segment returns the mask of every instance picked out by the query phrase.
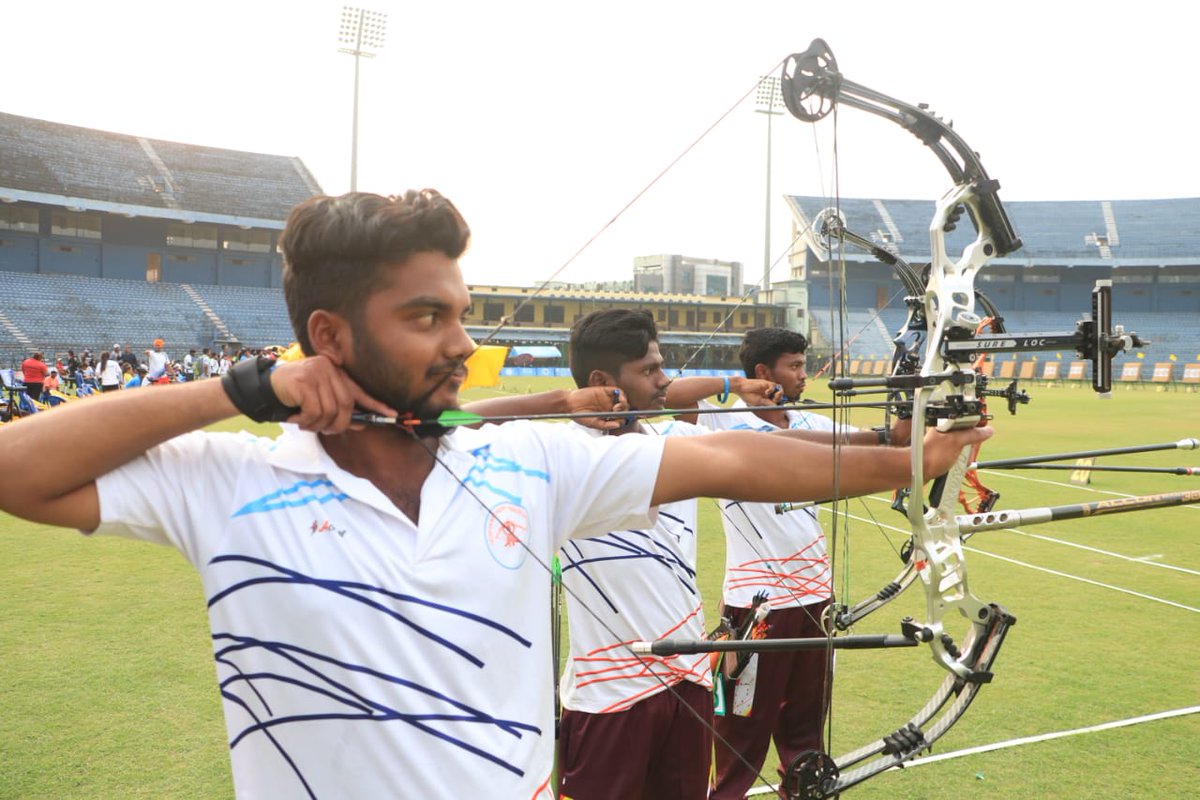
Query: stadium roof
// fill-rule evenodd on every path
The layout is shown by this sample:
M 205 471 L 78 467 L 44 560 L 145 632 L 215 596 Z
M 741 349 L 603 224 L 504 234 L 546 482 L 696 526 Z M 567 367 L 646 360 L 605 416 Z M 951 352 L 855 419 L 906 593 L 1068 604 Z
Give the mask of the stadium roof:
M 108 132 L 0 113 L 0 200 L 37 202 L 82 209 L 200 222 L 213 222 L 279 229 L 294 205 L 322 191 L 316 180 L 298 158 L 192 145 Z
M 1025 246 L 996 263 L 1030 263 L 1034 261 L 1112 266 L 1118 264 L 1195 264 L 1200 262 L 1200 198 L 1183 199 L 1087 201 L 1005 201 L 1004 206 Z M 841 198 L 838 205 L 848 228 L 913 262 L 928 260 L 930 251 L 928 227 L 936 206 L 933 200 Z M 788 196 L 789 205 L 805 227 L 831 202 L 822 197 Z M 952 254 L 958 252 L 975 237 L 968 219 L 964 218 L 946 240 Z

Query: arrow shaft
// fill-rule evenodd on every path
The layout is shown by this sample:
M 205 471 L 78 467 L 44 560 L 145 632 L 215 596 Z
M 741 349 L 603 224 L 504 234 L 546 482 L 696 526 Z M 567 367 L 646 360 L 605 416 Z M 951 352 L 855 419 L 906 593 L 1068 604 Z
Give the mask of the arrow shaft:
M 1023 469 L 1074 470 L 1140 473 L 1156 473 L 1182 475 L 1200 475 L 1200 467 L 1147 467 L 1125 466 L 1090 465 L 1048 464 L 1019 464 L 1010 466 L 990 467 L 994 469 Z M 981 467 L 986 465 L 981 463 Z
M 897 634 L 881 634 L 787 639 L 731 640 L 684 640 L 664 639 L 651 642 L 634 642 L 630 648 L 636 653 L 662 656 L 716 652 L 764 652 L 821 649 L 877 649 L 918 646 L 918 640 Z
M 1183 492 L 1140 496 L 1061 506 L 998 511 L 969 515 L 956 515 L 955 520 L 961 534 L 965 534 L 1048 522 L 1129 512 L 1133 511 L 1200 503 L 1200 490 Z
M 1196 439 L 1185 439 L 1175 442 L 1072 452 L 973 463 L 969 468 L 1001 468 L 1020 465 L 1083 458 L 1179 449 L 1198 449 L 1200 442 Z
M 883 408 L 905 405 L 905 401 L 891 402 L 872 402 L 829 404 L 819 403 L 801 403 L 759 407 L 671 409 L 573 413 L 481 416 L 457 424 L 499 423 L 526 420 L 540 421 L 546 420 L 649 418 L 667 416 L 680 416 L 696 414 L 739 413 L 755 411 L 804 410 L 824 410 L 838 408 Z M 442 424 L 440 420 L 412 420 L 362 412 L 351 414 L 351 422 L 358 424 L 380 426 L 408 426 Z

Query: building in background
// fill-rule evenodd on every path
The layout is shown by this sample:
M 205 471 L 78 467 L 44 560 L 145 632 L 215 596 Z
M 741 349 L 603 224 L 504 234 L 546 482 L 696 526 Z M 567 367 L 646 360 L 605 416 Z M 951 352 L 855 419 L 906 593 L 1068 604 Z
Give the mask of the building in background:
M 636 257 L 634 261 L 634 289 L 639 292 L 654 292 L 708 296 L 728 296 L 741 297 L 746 291 L 742 281 L 742 264 L 738 262 L 728 262 L 715 259 L 702 259 L 679 255 L 653 255 Z

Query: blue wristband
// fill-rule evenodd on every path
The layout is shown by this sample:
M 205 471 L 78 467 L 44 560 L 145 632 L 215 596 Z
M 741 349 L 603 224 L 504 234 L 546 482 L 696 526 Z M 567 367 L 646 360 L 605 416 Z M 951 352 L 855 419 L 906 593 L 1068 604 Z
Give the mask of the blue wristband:
M 717 399 L 718 403 L 724 403 L 728 400 L 730 389 L 730 381 L 728 376 L 724 376 L 724 387 L 723 392 L 717 395 Z

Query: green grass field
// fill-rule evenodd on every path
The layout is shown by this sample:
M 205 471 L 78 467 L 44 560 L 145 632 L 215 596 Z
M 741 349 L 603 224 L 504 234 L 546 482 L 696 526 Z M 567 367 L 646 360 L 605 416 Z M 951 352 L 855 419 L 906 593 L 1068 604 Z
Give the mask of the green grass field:
M 35 525 L 0 516 L 0 798 L 219 798 L 232 796 L 225 740 L 200 581 L 178 554 L 162 548 Z M 1004 604 L 1018 619 L 995 666 L 996 675 L 960 723 L 937 744 L 936 754 L 1200 705 L 1200 507 L 1193 506 L 978 534 L 968 543 L 971 586 L 980 599 Z M 1195 714 L 965 756 L 878 776 L 847 794 L 857 798 L 939 798 L 959 795 L 990 798 L 1170 798 L 1196 796 L 1200 782 L 1200 716 Z M 1099 401 L 1083 388 L 1030 386 L 1033 402 L 1013 418 L 1001 416 L 983 458 L 1174 440 L 1200 434 L 1200 394 L 1118 389 L 1112 401 Z M 844 752 L 899 726 L 919 707 L 942 676 L 923 649 L 839 653 L 833 710 L 833 751 Z M 1197 478 L 1095 472 L 1088 487 L 1069 486 L 1064 473 L 995 472 L 986 476 L 1007 508 L 1060 504 L 1195 487 Z M 850 596 L 860 597 L 892 578 L 900 565 L 893 551 L 905 537 L 884 527 L 905 525 L 881 498 L 849 502 L 846 519 L 838 522 L 839 570 L 849 563 Z M 701 501 L 701 583 L 712 617 L 719 596 L 724 544 L 714 503 Z M 860 623 L 856 633 L 895 633 L 901 616 L 924 614 L 918 588 Z M 1170 466 L 1200 463 L 1196 451 L 1111 458 L 1108 463 Z M 499 391 L 531 391 L 562 382 L 507 379 Z M 446 763 L 446 797 L 455 797 L 453 763 Z M 855 424 L 874 425 L 879 420 L 860 414 Z M 70 458 L 70 453 L 42 453 L 43 458 Z

